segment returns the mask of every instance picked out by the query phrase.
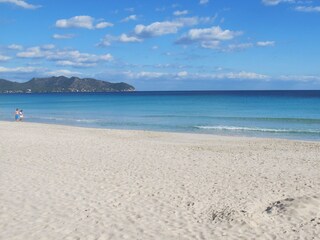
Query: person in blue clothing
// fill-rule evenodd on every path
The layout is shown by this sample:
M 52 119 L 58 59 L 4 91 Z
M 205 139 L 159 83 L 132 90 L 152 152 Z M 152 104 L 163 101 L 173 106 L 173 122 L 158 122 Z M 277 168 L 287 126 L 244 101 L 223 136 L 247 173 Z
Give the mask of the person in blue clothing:
M 20 119 L 20 112 L 18 108 L 17 108 L 15 112 L 15 121 L 19 121 Z

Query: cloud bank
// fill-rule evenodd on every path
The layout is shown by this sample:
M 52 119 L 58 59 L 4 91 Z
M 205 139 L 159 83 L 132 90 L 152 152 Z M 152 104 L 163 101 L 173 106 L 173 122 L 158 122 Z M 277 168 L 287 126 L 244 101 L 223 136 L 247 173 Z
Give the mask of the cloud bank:
M 55 26 L 58 28 L 83 28 L 92 30 L 95 29 L 102 29 L 108 27 L 112 27 L 113 25 L 112 23 L 106 22 L 105 21 L 101 22 L 95 23 L 96 21 L 93 17 L 83 15 L 85 16 L 75 16 L 71 18 L 67 19 L 60 19 L 56 21 Z

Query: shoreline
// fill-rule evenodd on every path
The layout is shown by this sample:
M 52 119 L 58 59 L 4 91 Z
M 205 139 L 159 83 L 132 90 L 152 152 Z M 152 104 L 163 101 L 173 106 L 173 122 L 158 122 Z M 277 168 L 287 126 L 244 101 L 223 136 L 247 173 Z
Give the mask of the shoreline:
M 319 155 L 320 143 L 316 142 L 237 137 L 223 137 L 204 134 L 187 134 L 129 130 L 97 129 L 60 125 L 31 123 L 0 122 L 0 130 L 2 137 L 0 141 L 0 167 L 2 171 L 0 175 L 0 217 L 0 239 L 170 239 L 293 239 L 297 238 L 312 239 L 320 235 L 320 166 Z
M 227 135 L 222 135 L 210 133 L 191 132 L 177 131 L 169 131 L 153 130 L 133 129 L 129 129 L 113 128 L 89 126 L 73 125 L 55 123 L 35 122 L 29 122 L 25 120 L 21 124 L 33 124 L 37 125 L 38 124 L 43 125 L 54 126 L 69 127 L 74 128 L 89 129 L 119 131 L 147 132 L 154 133 L 175 134 L 197 135 L 204 136 L 211 136 L 217 138 L 217 137 L 228 138 L 238 138 L 264 140 L 275 140 L 292 141 L 303 142 L 320 143 L 320 139 L 319 141 L 312 139 L 299 139 L 293 138 L 277 137 L 273 137 L 265 136 L 267 137 L 260 136 L 238 135 L 231 135 L 233 134 Z M 0 120 L 0 122 L 7 123 L 21 123 L 19 122 L 11 121 L 7 120 Z
M 4 93 L 0 93 L 0 95 L 17 94 L 70 94 L 68 93 L 75 94 L 96 94 L 121 93 L 128 93 L 126 92 L 133 93 L 131 92 L 140 93 L 149 93 L 160 92 L 158 93 L 165 92 L 216 92 L 320 92 L 320 89 L 251 89 L 253 90 L 248 89 L 232 90 L 233 89 L 227 90 L 220 89 L 214 90 L 215 89 L 208 90 L 202 89 L 204 90 L 144 90 L 124 91 L 119 91 L 99 92 L 48 92 L 20 92 Z

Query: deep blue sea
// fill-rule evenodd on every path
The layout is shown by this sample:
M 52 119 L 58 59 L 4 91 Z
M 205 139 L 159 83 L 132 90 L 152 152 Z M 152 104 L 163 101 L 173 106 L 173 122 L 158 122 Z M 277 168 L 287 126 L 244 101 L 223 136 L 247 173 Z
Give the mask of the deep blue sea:
M 212 134 L 296 139 L 320 141 L 320 91 L 181 91 L 177 92 L 135 92 L 113 93 L 65 93 L 43 94 L 0 94 L 0 120 L 13 121 L 15 108 L 24 109 L 25 121 L 102 128 L 127 129 L 203 133 Z

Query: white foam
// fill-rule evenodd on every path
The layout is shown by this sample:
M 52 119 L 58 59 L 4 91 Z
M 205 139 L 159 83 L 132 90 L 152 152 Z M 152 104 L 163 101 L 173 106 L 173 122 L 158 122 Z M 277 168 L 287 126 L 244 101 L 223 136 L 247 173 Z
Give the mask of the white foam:
M 309 130 L 291 129 L 279 129 L 265 128 L 247 127 L 229 126 L 195 126 L 196 128 L 201 129 L 213 130 L 238 131 L 250 131 L 265 132 L 284 133 L 309 133 L 320 134 L 320 130 Z

